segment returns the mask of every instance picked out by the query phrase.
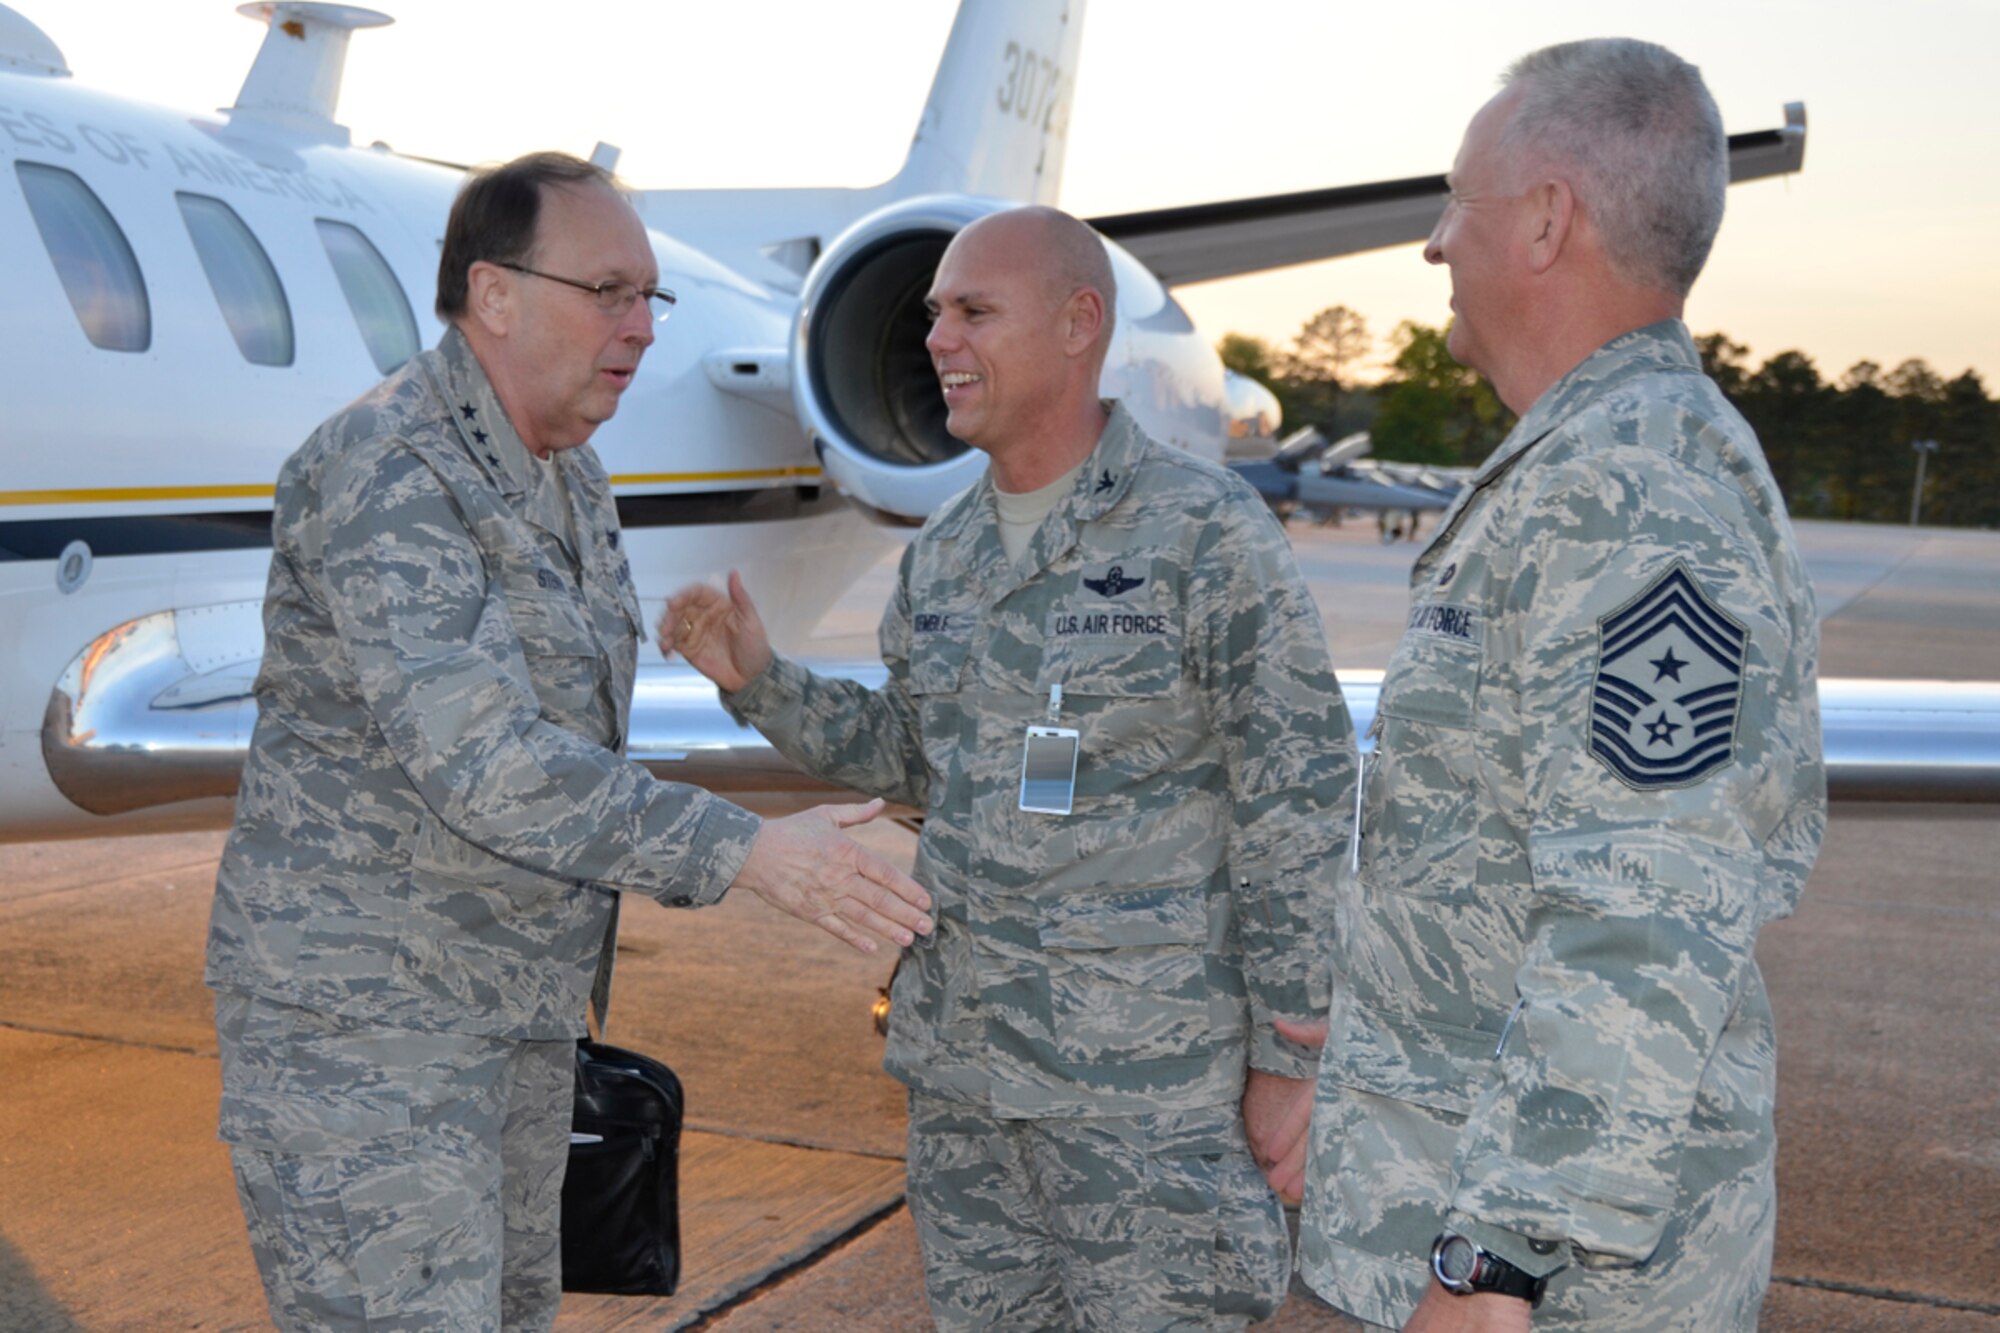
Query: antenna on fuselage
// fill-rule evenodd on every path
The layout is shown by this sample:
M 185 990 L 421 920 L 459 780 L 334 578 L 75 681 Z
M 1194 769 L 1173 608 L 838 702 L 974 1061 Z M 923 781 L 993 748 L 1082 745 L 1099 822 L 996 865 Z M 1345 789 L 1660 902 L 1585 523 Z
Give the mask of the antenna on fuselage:
M 387 14 L 357 6 L 313 0 L 256 0 L 239 6 L 237 13 L 268 24 L 268 32 L 233 106 L 222 109 L 234 127 L 259 123 L 344 146 L 349 142 L 349 130 L 334 120 L 349 38 L 353 30 L 385 26 L 395 21 Z

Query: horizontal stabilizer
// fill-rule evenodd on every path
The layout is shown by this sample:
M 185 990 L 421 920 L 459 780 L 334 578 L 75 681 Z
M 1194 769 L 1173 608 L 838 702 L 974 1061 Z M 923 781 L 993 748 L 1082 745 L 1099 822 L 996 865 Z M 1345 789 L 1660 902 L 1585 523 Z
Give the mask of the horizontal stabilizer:
M 1176 286 L 1247 274 L 1426 240 L 1442 212 L 1446 190 L 1445 177 L 1437 175 L 1093 218 L 1090 225 L 1140 259 L 1165 285 Z M 1804 103 L 1790 103 L 1784 128 L 1733 135 L 1729 140 L 1732 182 L 1741 182 L 1802 169 L 1806 131 Z

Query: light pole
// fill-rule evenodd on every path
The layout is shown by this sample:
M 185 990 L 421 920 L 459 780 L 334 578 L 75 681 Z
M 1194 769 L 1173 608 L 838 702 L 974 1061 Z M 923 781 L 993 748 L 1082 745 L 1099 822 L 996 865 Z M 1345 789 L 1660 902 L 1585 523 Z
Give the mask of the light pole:
M 1914 527 L 1918 525 L 1924 484 L 1925 466 L 1927 455 L 1937 452 L 1938 444 L 1934 439 L 1920 439 L 1912 441 L 1911 446 L 1917 457 L 1917 467 L 1912 499 L 1910 525 Z

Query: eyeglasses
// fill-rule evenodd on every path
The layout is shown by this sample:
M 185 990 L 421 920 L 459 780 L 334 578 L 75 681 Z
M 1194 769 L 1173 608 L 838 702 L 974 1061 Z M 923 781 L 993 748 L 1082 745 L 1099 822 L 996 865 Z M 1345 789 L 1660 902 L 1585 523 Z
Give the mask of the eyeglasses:
M 600 311 L 622 317 L 641 297 L 647 301 L 656 322 L 662 322 L 671 314 L 677 300 L 673 291 L 662 288 L 641 288 L 631 283 L 619 280 L 589 283 L 533 269 L 516 263 L 496 261 L 498 267 L 552 281 L 591 293 Z

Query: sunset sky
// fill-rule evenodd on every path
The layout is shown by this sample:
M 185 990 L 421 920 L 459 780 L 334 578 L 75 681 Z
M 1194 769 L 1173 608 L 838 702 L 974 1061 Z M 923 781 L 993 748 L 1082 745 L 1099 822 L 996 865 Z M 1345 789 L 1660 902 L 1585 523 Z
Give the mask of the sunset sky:
M 1754 360 L 1799 347 L 1832 379 L 1864 357 L 1888 366 L 1919 356 L 1947 377 L 1975 367 L 2000 391 L 2000 142 L 1990 62 L 2000 46 L 2000 5 L 1986 0 L 1914 0 L 1894 8 L 1845 0 L 1497 5 L 1448 0 L 1398 7 L 1300 0 L 1089 0 L 1060 203 L 1086 216 L 1435 173 L 1448 167 L 1464 124 L 1514 55 L 1554 41 L 1615 33 L 1661 41 L 1703 67 L 1731 132 L 1777 127 L 1786 100 L 1806 101 L 1811 127 L 1804 174 L 1735 188 L 1717 250 L 1689 308 L 1689 323 L 1748 343 Z M 587 153 L 598 139 L 622 146 L 621 173 L 639 186 L 867 185 L 898 167 L 955 10 L 953 0 L 734 0 L 727 2 L 380 0 L 397 24 L 354 37 L 339 114 L 361 145 L 382 138 L 403 151 L 455 161 L 494 160 L 542 146 Z M 232 102 L 264 31 L 223 0 L 97 0 L 90 4 L 14 2 L 58 44 L 82 83 L 200 112 Z M 1441 324 L 1449 286 L 1408 248 L 1181 289 L 1180 300 L 1212 339 L 1231 329 L 1285 342 L 1317 309 L 1343 302 L 1385 336 L 1404 317 Z

